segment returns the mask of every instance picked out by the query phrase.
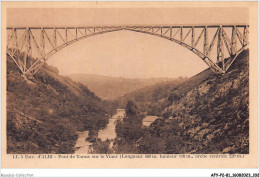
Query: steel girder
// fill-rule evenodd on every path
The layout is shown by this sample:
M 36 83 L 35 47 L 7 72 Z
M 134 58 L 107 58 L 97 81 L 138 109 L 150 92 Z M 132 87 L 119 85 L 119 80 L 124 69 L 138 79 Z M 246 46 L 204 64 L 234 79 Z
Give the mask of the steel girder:
M 57 52 L 69 45 L 78 41 L 92 36 L 116 31 L 125 30 L 143 33 L 163 38 L 174 42 L 187 48 L 201 58 L 210 68 L 215 73 L 225 73 L 230 67 L 237 57 L 248 45 L 248 25 L 213 25 L 207 26 L 201 25 L 195 26 L 188 25 L 184 26 L 106 26 L 84 27 L 8 27 L 7 30 L 8 34 L 7 41 L 7 53 L 19 68 L 23 75 L 34 75 L 49 58 Z M 216 52 L 216 57 L 212 57 L 212 53 Z M 217 43 L 217 45 L 214 50 L 215 43 Z

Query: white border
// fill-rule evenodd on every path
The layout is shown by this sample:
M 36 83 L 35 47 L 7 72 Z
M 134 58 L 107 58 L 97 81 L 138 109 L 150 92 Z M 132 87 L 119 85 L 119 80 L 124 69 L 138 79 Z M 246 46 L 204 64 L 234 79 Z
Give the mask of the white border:
M 259 173 L 259 159 L 260 155 L 258 154 L 258 169 L 2 169 L 0 161 L 0 171 L 1 175 L 6 174 L 14 175 L 14 177 L 24 177 L 21 175 L 33 174 L 33 177 L 92 177 L 199 177 L 201 178 L 206 177 L 210 177 L 212 173 L 228 173 L 232 176 L 232 173 Z M 258 110 L 260 110 L 260 104 L 259 99 L 260 101 L 260 95 L 258 95 Z M 259 134 L 259 130 L 260 126 L 258 121 L 258 136 Z M 21 0 L 6 0 L 9 1 L 23 1 Z M 245 1 L 243 0 L 228 0 L 231 1 Z M 260 67 L 260 63 L 258 61 L 258 71 Z M 126 0 L 112 0 L 115 1 L 128 1 Z M 34 0 L 37 1 L 49 1 L 47 0 Z M 259 45 L 260 38 L 258 35 L 258 43 Z M 258 79 L 260 78 L 259 71 L 258 72 Z M 258 138 L 258 149 L 259 147 L 259 137 Z M 191 0 L 181 0 L 184 1 L 193 1 Z M 260 6 L 258 2 L 258 11 Z M 259 88 L 259 79 L 258 81 L 258 90 Z M 213 0 L 204 0 L 207 1 L 215 1 Z M 0 129 L 2 128 L 0 121 Z M 0 71 L 1 69 L 1 62 L 0 64 Z M 1 4 L 0 6 L 0 12 L 1 10 Z M 258 14 L 258 20 L 259 18 L 259 12 Z M 258 54 L 258 60 L 259 58 L 259 52 Z M 63 1 L 61 0 L 55 0 L 58 1 Z M 157 1 L 155 0 L 149 0 L 152 1 Z M 102 0 L 107 1 L 109 0 Z M 226 0 L 219 0 L 224 1 Z M 1 12 L 0 17 L 1 19 Z M 258 28 L 259 30 L 259 23 Z M 1 109 L 1 102 L 0 107 Z M 79 0 L 77 1 L 83 1 Z M 0 38 L 1 41 L 1 35 Z M 0 139 L 1 142 L 1 136 Z M 0 149 L 1 152 L 1 146 Z M 0 157 L 1 160 L 1 154 Z M 177 0 L 172 0 L 175 1 Z M 1 82 L 0 85 L 1 87 Z M 1 94 L 1 89 L 0 92 Z M 259 154 L 259 149 L 258 152 Z

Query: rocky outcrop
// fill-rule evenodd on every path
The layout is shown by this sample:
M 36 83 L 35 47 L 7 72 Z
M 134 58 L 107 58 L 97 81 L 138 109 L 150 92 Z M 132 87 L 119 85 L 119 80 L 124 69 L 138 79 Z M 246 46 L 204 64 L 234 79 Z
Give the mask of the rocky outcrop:
M 164 98 L 160 98 L 156 103 L 156 108 L 161 108 L 162 111 L 157 111 L 156 115 L 160 115 L 164 118 L 152 123 L 147 134 L 151 134 L 152 139 L 160 139 L 161 145 L 160 152 L 167 153 L 198 153 L 216 154 L 223 153 L 249 153 L 249 68 L 248 64 L 249 56 L 249 51 L 247 50 L 241 53 L 228 72 L 224 75 L 215 75 L 208 69 L 180 84 L 172 89 L 170 95 Z M 150 147 L 145 141 L 140 144 Z
M 170 105 L 163 110 L 167 121 L 169 117 L 174 118 L 179 118 L 183 123 L 183 135 L 186 136 L 186 140 L 190 142 L 194 146 L 185 148 L 186 153 L 190 152 L 195 153 L 249 153 L 249 79 L 248 56 L 248 50 L 241 53 L 232 67 L 226 74 L 221 76 L 205 77 L 202 81 L 186 92 L 181 93 L 182 97 L 178 100 L 173 100 L 171 105 Z M 179 86 L 174 90 L 179 90 L 184 86 Z M 191 80 L 187 82 L 192 82 L 192 78 Z

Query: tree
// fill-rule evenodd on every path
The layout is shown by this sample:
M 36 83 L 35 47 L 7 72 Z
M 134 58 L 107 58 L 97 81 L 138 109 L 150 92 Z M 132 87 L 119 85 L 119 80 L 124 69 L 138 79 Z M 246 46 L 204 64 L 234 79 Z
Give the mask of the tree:
M 126 111 L 126 115 L 132 117 L 130 116 L 134 117 L 132 116 L 136 116 L 140 113 L 139 112 L 137 105 L 131 100 L 129 101 L 128 101 L 125 109 Z
M 128 102 L 125 109 L 126 111 L 126 116 L 123 120 L 122 122 L 118 122 L 116 128 L 117 136 L 127 141 L 132 143 L 133 142 L 140 138 L 142 135 L 142 116 L 141 116 L 137 106 L 133 101 L 128 101 Z

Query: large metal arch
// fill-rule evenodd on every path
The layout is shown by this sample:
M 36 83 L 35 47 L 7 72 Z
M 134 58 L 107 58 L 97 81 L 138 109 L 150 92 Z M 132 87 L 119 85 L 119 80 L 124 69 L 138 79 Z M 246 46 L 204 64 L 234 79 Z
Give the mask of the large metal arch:
M 56 53 L 61 50 L 68 46 L 77 42 L 84 39 L 94 36 L 111 32 L 121 31 L 124 30 L 131 31 L 139 33 L 142 33 L 158 37 L 169 40 L 178 44 L 184 47 L 189 50 L 195 54 L 205 62 L 213 72 L 226 73 L 216 64 L 207 56 L 200 51 L 198 49 L 194 48 L 186 43 L 176 39 L 162 35 L 146 31 L 142 31 L 134 29 L 126 28 L 122 28 L 124 27 L 116 29 L 106 31 L 98 32 L 91 34 L 86 35 L 69 41 L 59 46 L 45 54 L 46 55 L 36 61 L 26 72 L 26 74 L 28 74 L 32 72 L 32 70 L 35 70 L 36 65 L 37 67 L 36 71 L 33 72 L 36 73 L 46 61 Z M 37 64 L 41 63 L 40 64 L 40 65 Z

